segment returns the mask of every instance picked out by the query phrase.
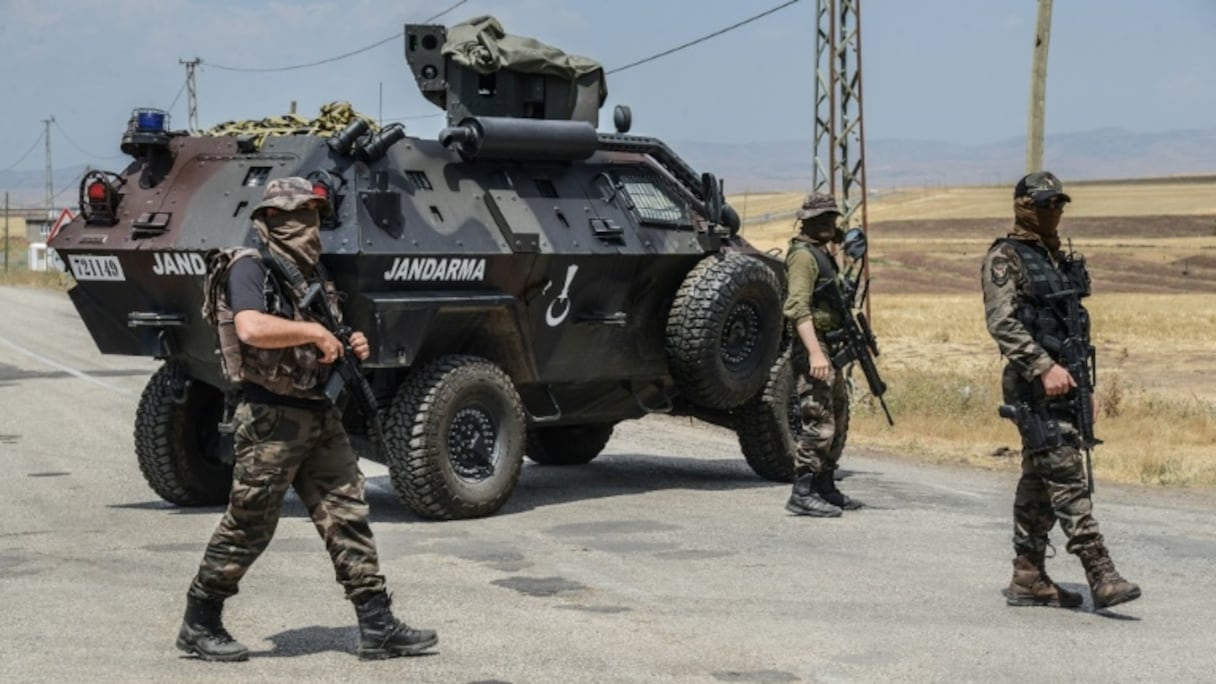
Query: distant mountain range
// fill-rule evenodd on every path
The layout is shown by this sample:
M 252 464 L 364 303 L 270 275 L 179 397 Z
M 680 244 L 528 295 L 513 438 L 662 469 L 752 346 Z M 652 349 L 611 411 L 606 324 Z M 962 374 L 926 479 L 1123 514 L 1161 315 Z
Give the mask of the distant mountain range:
M 1066 181 L 1158 177 L 1176 175 L 1216 173 L 1216 128 L 1155 133 L 1139 133 L 1115 128 L 1047 136 L 1045 143 L 1045 165 Z M 867 182 L 871 189 L 957 185 L 1011 184 L 1021 175 L 1025 154 L 1024 137 L 989 144 L 971 145 L 919 140 L 867 140 Z M 698 171 L 712 171 L 725 181 L 727 192 L 797 190 L 810 186 L 813 155 L 810 139 L 738 144 L 670 140 L 668 144 Z M 0 192 L 8 191 L 13 206 L 41 205 L 45 194 L 44 170 L 0 172 Z M 76 186 L 85 166 L 55 168 L 54 185 L 58 205 L 75 204 Z
M 1148 134 L 1118 129 L 1100 129 L 1087 132 L 1046 136 L 1044 165 L 1066 181 L 1155 177 L 1216 172 L 1216 128 Z M 866 182 L 871 189 L 953 185 L 1011 184 L 1022 175 L 1025 161 L 1025 137 L 1020 137 L 990 144 L 964 145 L 946 142 L 895 139 L 866 141 Z M 725 180 L 728 192 L 802 189 L 810 185 L 813 153 L 810 139 L 748 144 L 730 144 L 674 141 L 670 144 L 697 170 L 710 170 Z

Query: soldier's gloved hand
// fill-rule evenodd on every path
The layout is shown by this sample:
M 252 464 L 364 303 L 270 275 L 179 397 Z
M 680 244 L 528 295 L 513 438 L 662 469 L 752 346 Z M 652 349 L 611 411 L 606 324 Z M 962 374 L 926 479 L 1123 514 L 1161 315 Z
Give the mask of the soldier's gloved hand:
M 343 355 L 344 350 L 340 341 L 328 330 L 323 326 L 318 323 L 316 325 L 316 336 L 314 343 L 322 355 L 318 361 L 322 364 L 331 364 Z
M 370 346 L 368 341 L 364 334 L 358 331 L 353 331 L 350 336 L 350 344 L 353 352 L 360 361 L 365 360 L 370 356 Z
M 1048 397 L 1054 397 L 1064 395 L 1076 387 L 1076 382 L 1067 369 L 1055 363 L 1045 372 L 1040 376 L 1043 386 L 1045 392 Z

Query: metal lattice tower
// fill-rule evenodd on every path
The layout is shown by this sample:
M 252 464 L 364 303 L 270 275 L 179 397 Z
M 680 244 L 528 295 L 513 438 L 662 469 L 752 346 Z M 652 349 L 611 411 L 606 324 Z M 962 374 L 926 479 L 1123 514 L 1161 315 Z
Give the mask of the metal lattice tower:
M 865 152 L 863 127 L 860 11 L 860 0 L 816 0 L 816 51 L 815 116 L 813 190 L 832 194 L 842 209 L 842 227 L 858 227 L 869 236 L 866 212 L 867 189 L 865 171 Z M 862 269 L 867 291 L 870 274 L 868 255 L 863 260 Z M 872 319 L 870 297 L 859 293 L 864 298 L 866 314 Z
M 813 189 L 834 195 L 841 205 L 844 226 L 866 228 L 865 204 L 866 192 L 862 103 L 862 85 L 860 13 L 860 0 L 817 0 L 815 119 Z
M 197 57 L 192 60 L 185 60 L 179 59 L 179 63 L 185 65 L 186 69 L 186 77 L 188 104 L 188 128 L 192 133 L 198 130 L 197 92 L 196 87 L 195 70 L 201 60 Z

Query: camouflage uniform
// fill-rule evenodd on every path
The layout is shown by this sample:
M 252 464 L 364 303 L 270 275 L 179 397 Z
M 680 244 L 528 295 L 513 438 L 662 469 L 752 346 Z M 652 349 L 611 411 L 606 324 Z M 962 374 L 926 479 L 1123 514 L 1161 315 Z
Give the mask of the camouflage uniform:
M 844 373 L 830 366 L 827 380 L 811 376 L 808 349 L 796 333 L 790 355 L 795 374 L 801 421 L 794 460 L 796 482 L 786 509 L 797 514 L 819 517 L 837 517 L 843 509 L 859 508 L 861 504 L 845 496 L 836 489 L 834 475 L 847 439 L 849 420 L 849 400 Z M 806 196 L 796 218 L 803 223 L 800 234 L 791 239 L 786 255 L 788 291 L 784 306 L 784 315 L 796 331 L 799 325 L 811 322 L 821 349 L 829 355 L 825 334 L 840 328 L 842 323 L 841 313 L 825 307 L 814 299 L 814 291 L 826 282 L 840 279 L 834 257 L 826 250 L 827 243 L 841 240 L 842 234 L 835 224 L 839 211 L 833 198 L 823 193 L 813 193 Z
M 802 426 L 795 456 L 795 474 L 831 472 L 836 469 L 847 438 L 849 411 L 847 388 L 844 374 L 833 368 L 827 381 L 810 376 L 809 360 L 805 346 L 796 340 L 793 346 L 792 361 L 796 376 Z M 821 274 L 816 257 L 811 250 L 824 250 L 821 246 L 801 236 L 791 239 L 786 258 L 789 288 L 784 307 L 784 315 L 795 326 L 809 319 L 813 321 L 821 348 L 826 352 L 829 348 L 823 334 L 840 327 L 840 316 L 835 312 L 814 306 L 813 290 Z
M 1006 404 L 1026 403 L 1057 421 L 1062 446 L 1032 449 L 1023 439 L 1022 466 L 1013 506 L 1014 577 L 1006 597 L 1010 605 L 1056 605 L 1074 608 L 1082 603 L 1080 595 L 1060 589 L 1047 575 L 1044 565 L 1051 527 L 1058 521 L 1068 540 L 1066 550 L 1081 557 L 1094 591 L 1095 605 L 1113 605 L 1139 596 L 1139 589 L 1115 574 L 1094 516 L 1076 417 L 1055 404 L 1049 408 L 1040 377 L 1058 362 L 1036 338 L 1035 331 L 1058 323 L 1043 296 L 1044 288 L 1056 293 L 1071 289 L 1077 292 L 1077 307 L 1088 334 L 1088 315 L 1078 300 L 1088 294 L 1088 274 L 1065 262 L 1056 229 L 1064 204 L 1071 200 L 1056 177 L 1047 171 L 1024 176 L 1015 189 L 1015 226 L 1006 238 L 997 240 L 988 251 L 980 273 L 987 328 L 1007 362 L 1002 375 L 1003 398 Z M 1074 287 L 1076 278 L 1084 280 L 1083 288 Z
M 379 574 L 377 553 L 368 522 L 368 507 L 364 499 L 364 480 L 336 409 L 322 395 L 316 385 L 326 376 L 318 366 L 315 346 L 292 347 L 302 353 L 266 353 L 235 340 L 231 343 L 239 345 L 243 353 L 236 357 L 225 353 L 225 371 L 232 380 L 245 382 L 246 396 L 235 409 L 235 468 L 229 505 L 206 550 L 190 593 L 198 598 L 222 601 L 238 592 L 238 582 L 268 544 L 276 528 L 288 487 L 294 488 L 307 509 L 331 555 L 338 578 L 351 601 L 384 589 L 384 578 Z M 292 236 L 277 240 L 263 216 L 269 207 L 289 213 L 315 197 L 310 184 L 297 187 L 286 180 L 271 183 L 262 202 L 254 211 L 255 227 L 266 243 L 287 246 L 274 250 L 298 263 L 319 257 L 319 245 L 307 245 L 312 240 Z M 206 309 L 220 325 L 234 317 L 225 297 L 224 277 L 211 291 L 220 297 Z M 212 275 L 227 275 L 234 263 L 228 262 L 227 269 Z M 303 320 L 298 310 L 293 308 L 291 318 Z M 329 303 L 338 314 L 334 299 Z
M 314 193 L 312 184 L 303 178 L 276 179 L 268 185 L 262 203 L 253 211 L 254 225 L 268 251 L 226 250 L 213 259 L 204 288 L 203 315 L 217 326 L 224 375 L 242 388 L 243 396 L 235 411 L 235 463 L 229 505 L 206 549 L 198 571 L 187 594 L 187 608 L 176 647 L 211 661 L 246 660 L 249 650 L 230 636 L 221 623 L 222 602 L 237 593 L 239 582 L 273 537 L 288 488 L 294 488 L 329 551 L 336 575 L 356 609 L 360 630 L 359 658 L 374 659 L 417 654 L 438 643 L 434 631 L 413 629 L 393 617 L 369 522 L 369 510 L 364 498 L 364 481 L 338 412 L 319 388 L 327 375 L 314 344 L 302 344 L 284 349 L 257 349 L 240 341 L 235 332 L 235 316 L 248 309 L 305 322 L 298 305 L 306 276 L 314 276 L 320 253 L 319 227 L 321 212 L 329 211 L 328 200 Z M 335 318 L 341 320 L 332 284 L 327 284 L 328 303 Z M 293 276 L 276 275 L 279 269 Z

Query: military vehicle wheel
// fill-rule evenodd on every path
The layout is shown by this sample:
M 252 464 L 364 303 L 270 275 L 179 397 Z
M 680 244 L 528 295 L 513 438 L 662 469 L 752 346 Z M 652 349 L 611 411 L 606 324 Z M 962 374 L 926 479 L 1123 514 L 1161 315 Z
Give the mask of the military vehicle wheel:
M 221 391 L 205 383 L 189 379 L 181 366 L 169 361 L 153 374 L 142 393 L 136 412 L 134 439 L 139 468 L 153 491 L 167 502 L 182 506 L 209 506 L 227 503 L 232 482 L 231 441 L 222 439 L 218 430 L 225 402 Z M 185 378 L 184 396 L 176 396 L 174 376 Z
M 460 519 L 487 516 L 498 510 L 509 497 L 520 475 L 525 439 L 525 425 L 521 401 L 509 377 L 493 363 L 475 356 L 445 356 L 414 372 L 399 390 L 390 408 L 386 429 L 390 475 L 395 491 L 411 510 L 425 517 L 436 519 Z
M 613 424 L 593 424 L 587 425 L 549 427 L 534 427 L 528 431 L 526 453 L 527 457 L 538 464 L 549 465 L 577 465 L 589 463 L 600 454 L 611 437 L 614 428 Z
M 675 297 L 667 320 L 666 345 L 671 374 L 684 394 L 691 402 L 710 408 L 725 409 L 736 408 L 762 389 L 778 351 L 783 316 L 779 283 L 775 274 L 760 260 L 738 253 L 706 257 L 686 276 Z
M 744 457 L 755 473 L 766 479 L 777 482 L 791 482 L 794 475 L 794 457 L 797 434 L 802 430 L 795 379 L 788 349 L 773 364 L 763 391 L 735 411 L 737 420 L 736 431 Z

